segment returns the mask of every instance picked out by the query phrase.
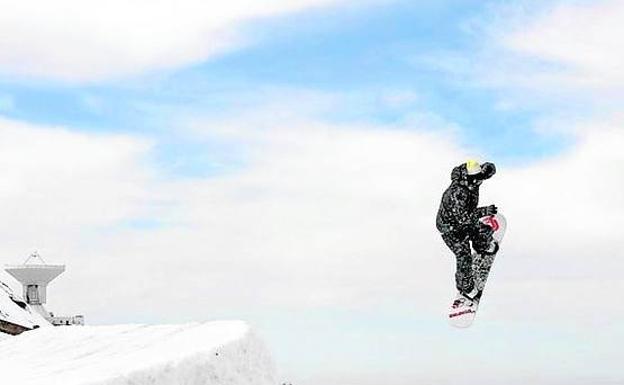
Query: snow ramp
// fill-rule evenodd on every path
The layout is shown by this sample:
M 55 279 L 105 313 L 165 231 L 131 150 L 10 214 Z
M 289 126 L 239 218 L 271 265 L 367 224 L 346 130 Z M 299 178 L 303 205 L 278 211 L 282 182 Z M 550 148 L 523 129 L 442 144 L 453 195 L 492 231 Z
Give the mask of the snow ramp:
M 3 336 L 0 340 L 0 383 L 6 385 L 192 385 L 275 385 L 275 371 L 271 356 L 263 343 L 244 321 L 218 321 L 213 322 L 178 325 L 158 325 L 80 326 L 36 329 L 17 336 Z

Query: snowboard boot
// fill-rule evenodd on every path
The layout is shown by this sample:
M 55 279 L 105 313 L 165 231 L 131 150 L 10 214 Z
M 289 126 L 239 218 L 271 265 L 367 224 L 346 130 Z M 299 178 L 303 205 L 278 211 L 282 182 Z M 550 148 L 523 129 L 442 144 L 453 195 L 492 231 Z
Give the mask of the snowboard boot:
M 480 291 L 477 286 L 476 283 L 472 289 L 473 290 L 467 293 L 461 293 L 462 296 L 472 301 L 474 301 L 477 297 L 478 296 Z
M 470 298 L 464 294 L 460 293 L 458 293 L 452 305 L 453 310 L 454 309 L 463 308 L 471 308 L 477 305 L 478 305 L 478 301 L 475 300 Z
M 481 290 L 478 289 L 476 284 L 471 291 L 467 293 L 465 292 L 458 292 L 455 300 L 453 304 L 453 308 L 457 308 L 461 306 L 467 307 L 471 307 L 478 304 L 481 294 Z

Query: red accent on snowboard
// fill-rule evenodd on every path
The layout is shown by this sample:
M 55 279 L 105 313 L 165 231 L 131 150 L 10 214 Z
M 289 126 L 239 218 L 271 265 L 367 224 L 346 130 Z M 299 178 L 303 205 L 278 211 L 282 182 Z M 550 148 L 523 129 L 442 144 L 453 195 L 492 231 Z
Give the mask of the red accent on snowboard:
M 490 216 L 483 219 L 483 222 L 491 227 L 493 231 L 497 231 L 500 227 L 500 225 L 498 221 L 495 217 L 496 216 Z
M 460 312 L 454 313 L 449 314 L 449 318 L 451 318 L 466 314 L 472 313 L 476 313 L 475 311 L 471 309 L 468 309 Z

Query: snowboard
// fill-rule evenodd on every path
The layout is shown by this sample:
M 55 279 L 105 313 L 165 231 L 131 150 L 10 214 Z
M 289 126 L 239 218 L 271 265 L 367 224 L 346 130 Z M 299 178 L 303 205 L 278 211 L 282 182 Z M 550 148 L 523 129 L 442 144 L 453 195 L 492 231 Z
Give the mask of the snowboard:
M 464 328 L 470 327 L 475 318 L 484 289 L 491 269 L 495 259 L 500 249 L 500 247 L 495 253 L 490 255 L 474 253 L 472 255 L 473 262 L 472 263 L 473 275 L 475 280 L 475 284 L 479 291 L 479 293 L 473 301 L 459 294 L 452 302 L 448 316 L 450 324 L 455 327 Z M 493 239 L 500 245 L 505 234 L 506 228 L 506 219 L 501 213 L 496 215 L 481 217 L 480 221 L 493 229 Z

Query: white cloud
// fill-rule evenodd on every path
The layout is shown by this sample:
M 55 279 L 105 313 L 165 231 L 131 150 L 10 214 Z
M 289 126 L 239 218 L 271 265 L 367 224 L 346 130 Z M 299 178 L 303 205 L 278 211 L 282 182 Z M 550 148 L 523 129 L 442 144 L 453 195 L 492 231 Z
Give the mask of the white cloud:
M 94 228 L 110 226 L 120 221 L 140 215 L 144 207 L 146 181 L 151 178 L 149 170 L 139 161 L 151 146 L 147 141 L 122 135 L 79 134 L 57 127 L 39 127 L 0 118 L 0 199 L 3 203 L 0 209 L 0 216 L 4 219 L 0 224 L 5 257 L 13 255 L 17 258 L 37 248 L 53 244 L 71 244 L 74 238 L 79 239 Z
M 510 232 L 504 248 L 506 272 L 499 270 L 503 277 L 496 284 L 512 298 L 517 298 L 523 292 L 536 290 L 541 293 L 538 299 L 506 311 L 514 319 L 540 320 L 553 322 L 559 318 L 566 328 L 593 322 L 606 326 L 611 318 L 621 316 L 621 311 L 610 306 L 609 293 L 623 290 L 619 272 L 624 268 L 622 249 L 624 245 L 619 228 L 624 212 L 624 197 L 620 192 L 624 184 L 624 157 L 620 148 L 624 140 L 624 131 L 616 121 L 589 122 L 590 127 L 577 128 L 578 144 L 558 156 L 523 168 L 503 170 L 498 181 L 490 189 L 498 198 L 510 218 Z M 583 302 L 583 313 L 578 313 L 570 303 Z M 499 295 L 494 306 L 499 306 L 505 298 Z
M 587 87 L 624 87 L 624 52 L 621 48 L 621 38 L 624 34 L 624 27 L 621 22 L 624 15 L 624 0 L 611 0 L 578 5 L 561 3 L 527 22 L 516 26 L 512 32 L 503 34 L 501 41 L 504 46 L 519 54 L 559 65 L 559 67 L 550 74 L 554 80 L 571 85 Z
M 174 68 L 199 62 L 245 43 L 251 37 L 238 33 L 242 22 L 343 2 L 340 0 L 276 0 L 266 1 L 234 0 L 223 2 L 193 0 L 131 1 L 112 0 L 108 2 L 67 0 L 53 2 L 41 2 L 30 0 L 16 2 L 0 0 L 0 73 L 10 77 L 51 79 L 72 82 L 97 81 L 156 70 Z
M 589 111 L 592 108 L 611 112 L 620 110 L 620 101 L 624 92 L 624 78 L 621 69 L 624 65 L 624 55 L 618 47 L 624 31 L 619 21 L 624 15 L 624 2 L 620 0 L 603 0 L 595 2 L 579 1 L 567 2 L 558 0 L 538 2 L 531 0 L 519 0 L 512 2 L 503 2 L 487 8 L 487 12 L 467 21 L 464 30 L 474 40 L 474 44 L 463 51 L 441 51 L 422 54 L 409 58 L 415 65 L 433 68 L 453 78 L 457 82 L 483 88 L 504 91 L 503 104 L 534 111 L 549 109 L 552 115 L 555 109 L 569 116 Z

